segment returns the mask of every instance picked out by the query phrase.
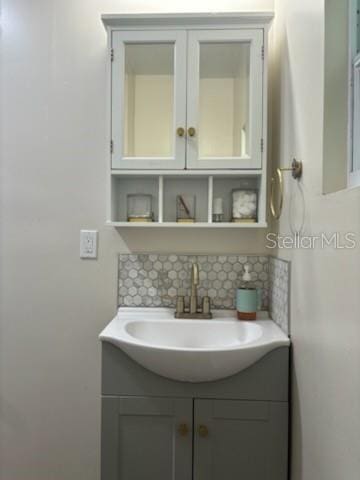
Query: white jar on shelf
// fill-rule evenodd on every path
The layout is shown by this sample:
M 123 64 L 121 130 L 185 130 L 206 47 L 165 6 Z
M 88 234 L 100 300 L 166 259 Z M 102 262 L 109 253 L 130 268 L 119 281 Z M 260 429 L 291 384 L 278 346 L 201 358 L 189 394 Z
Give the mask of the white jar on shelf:
M 257 222 L 257 199 L 258 195 L 256 190 L 252 189 L 236 189 L 232 191 L 232 222 Z

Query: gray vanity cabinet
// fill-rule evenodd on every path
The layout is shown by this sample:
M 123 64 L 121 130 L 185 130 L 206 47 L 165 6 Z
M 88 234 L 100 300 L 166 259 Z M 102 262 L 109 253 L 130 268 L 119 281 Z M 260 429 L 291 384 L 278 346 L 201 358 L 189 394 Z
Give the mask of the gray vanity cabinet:
M 178 382 L 158 376 L 137 364 L 118 348 L 104 341 L 102 347 L 102 480 L 287 480 L 288 430 L 288 383 L 289 349 L 285 347 L 276 349 L 245 370 L 231 377 L 214 382 L 196 383 Z
M 188 480 L 192 478 L 192 426 L 193 402 L 189 399 L 141 397 L 108 397 L 103 399 L 102 412 L 102 480 Z
M 195 421 L 194 436 L 194 480 L 240 480 L 274 480 L 285 479 L 287 474 L 287 404 L 256 401 L 214 400 L 195 400 L 194 417 Z

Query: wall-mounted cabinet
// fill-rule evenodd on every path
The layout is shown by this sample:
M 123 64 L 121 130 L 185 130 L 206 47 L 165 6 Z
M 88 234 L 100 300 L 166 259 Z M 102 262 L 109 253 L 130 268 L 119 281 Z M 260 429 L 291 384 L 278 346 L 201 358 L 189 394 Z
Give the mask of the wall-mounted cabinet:
M 254 172 L 253 184 L 258 194 L 258 208 L 256 220 L 251 226 L 265 226 L 266 162 L 267 70 L 267 32 L 273 14 L 238 14 L 141 15 L 104 15 L 103 20 L 108 31 L 109 45 L 109 110 L 111 118 L 109 132 L 110 155 L 109 182 L 108 223 L 119 227 L 128 221 L 126 210 L 127 194 L 141 192 L 143 188 L 153 196 L 154 222 L 135 222 L 138 227 L 142 224 L 175 226 L 177 218 L 174 197 L 176 190 L 181 194 L 196 190 L 197 219 L 191 226 L 212 226 L 212 205 L 213 189 L 224 195 L 224 221 L 219 226 L 228 226 L 231 220 L 228 188 L 223 173 L 236 173 L 246 178 Z M 203 173 L 202 177 L 196 175 L 197 171 Z M 234 226 L 246 226 L 240 222 Z

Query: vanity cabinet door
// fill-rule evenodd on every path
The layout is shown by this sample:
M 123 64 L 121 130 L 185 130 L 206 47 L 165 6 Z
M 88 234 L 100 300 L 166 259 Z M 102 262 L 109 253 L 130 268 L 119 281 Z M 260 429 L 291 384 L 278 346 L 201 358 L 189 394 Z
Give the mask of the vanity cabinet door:
M 287 462 L 288 410 L 287 403 L 275 402 L 224 400 L 195 400 L 194 427 L 194 480 L 283 480 L 287 480 Z
M 181 169 L 185 168 L 186 78 L 186 32 L 177 30 L 171 31 L 113 31 L 112 36 L 113 60 L 111 64 L 111 109 L 112 169 Z
M 188 35 L 187 128 L 187 167 L 193 169 L 253 169 L 262 167 L 263 96 L 263 29 L 222 30 L 212 30 L 190 31 Z
M 102 455 L 101 480 L 190 480 L 192 476 L 192 421 L 193 407 L 191 399 L 139 397 L 102 397 Z

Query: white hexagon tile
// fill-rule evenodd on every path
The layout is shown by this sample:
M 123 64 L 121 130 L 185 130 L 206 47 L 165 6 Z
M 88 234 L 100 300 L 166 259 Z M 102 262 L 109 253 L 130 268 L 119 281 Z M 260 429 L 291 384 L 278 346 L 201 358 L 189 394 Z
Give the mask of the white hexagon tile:
M 251 274 L 255 286 L 262 288 L 263 295 L 262 308 L 267 309 L 269 305 L 269 291 L 273 292 L 273 310 L 275 315 L 279 313 L 282 323 L 285 309 L 282 305 L 275 308 L 276 302 L 283 301 L 283 295 L 276 290 L 269 288 L 269 256 L 241 255 L 188 255 L 166 254 L 119 254 L 119 287 L 118 306 L 137 307 L 141 306 L 152 307 L 164 306 L 174 308 L 177 295 L 189 295 L 192 263 L 197 262 L 199 267 L 200 284 L 198 290 L 199 296 L 210 295 L 212 307 L 218 309 L 234 309 L 236 288 L 240 285 L 245 264 L 250 264 Z M 272 270 L 273 274 L 283 272 L 275 265 Z

